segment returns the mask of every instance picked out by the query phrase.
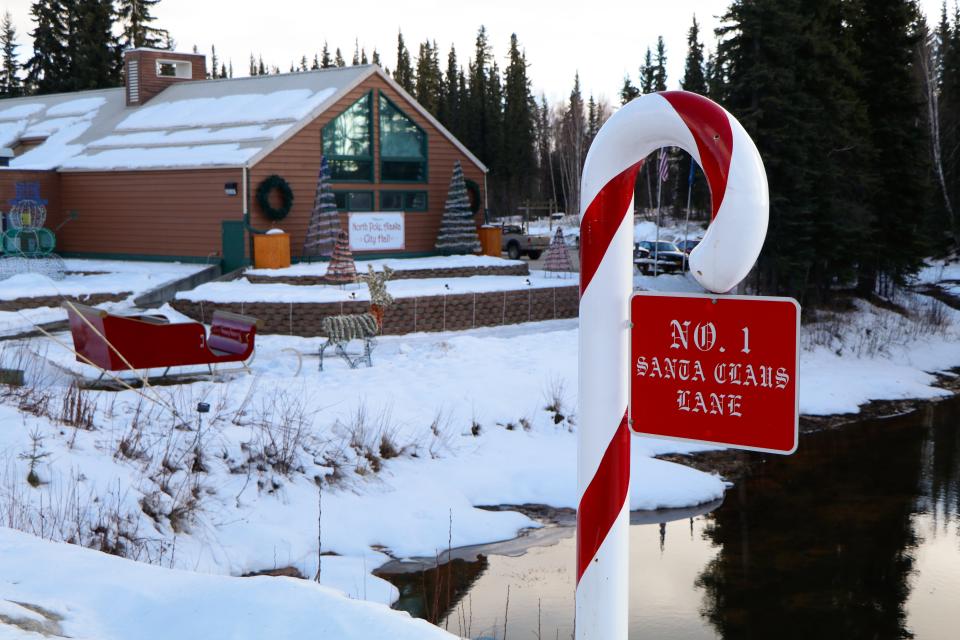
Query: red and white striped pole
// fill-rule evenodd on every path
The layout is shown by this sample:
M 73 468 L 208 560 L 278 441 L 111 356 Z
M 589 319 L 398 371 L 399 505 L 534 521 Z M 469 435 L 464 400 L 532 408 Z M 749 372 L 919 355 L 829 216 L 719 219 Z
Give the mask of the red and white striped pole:
M 713 220 L 698 247 L 690 255 L 691 274 L 710 292 L 728 292 L 746 276 L 759 254 L 766 232 L 768 216 L 767 184 L 762 162 L 753 142 L 733 116 L 708 99 L 685 91 L 648 94 L 625 105 L 604 124 L 593 142 L 586 159 L 581 186 L 581 279 L 580 284 L 578 477 L 576 639 L 626 640 L 628 634 L 630 434 L 627 418 L 629 383 L 629 300 L 633 286 L 633 200 L 635 177 L 644 157 L 660 147 L 673 146 L 686 150 L 705 172 L 712 196 Z

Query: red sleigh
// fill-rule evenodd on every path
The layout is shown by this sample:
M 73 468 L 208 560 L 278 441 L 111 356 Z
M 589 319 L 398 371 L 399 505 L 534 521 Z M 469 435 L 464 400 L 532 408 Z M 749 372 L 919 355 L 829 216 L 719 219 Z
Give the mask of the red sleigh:
M 112 371 L 165 368 L 164 376 L 173 366 L 206 365 L 212 375 L 215 363 L 240 362 L 243 369 L 249 371 L 245 363 L 253 354 L 257 322 L 255 318 L 217 310 L 213 315 L 209 336 L 201 322 L 172 323 L 161 316 L 140 315 L 132 316 L 118 316 L 96 308 L 74 303 L 65 303 L 68 314 L 77 360 L 100 368 L 103 372 Z

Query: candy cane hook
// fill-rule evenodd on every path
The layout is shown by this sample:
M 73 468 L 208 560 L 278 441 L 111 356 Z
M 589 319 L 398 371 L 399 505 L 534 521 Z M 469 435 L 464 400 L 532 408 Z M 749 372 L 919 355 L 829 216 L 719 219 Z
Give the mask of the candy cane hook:
M 766 177 L 757 148 L 736 119 L 709 99 L 684 91 L 647 94 L 622 107 L 600 129 L 586 157 L 581 186 L 580 383 L 580 428 L 578 432 L 578 471 L 576 639 L 626 640 L 628 611 L 630 435 L 627 427 L 629 306 L 633 275 L 633 197 L 636 174 L 648 154 L 661 147 L 676 146 L 686 150 L 703 169 L 711 190 L 713 219 L 700 244 L 689 256 L 690 272 L 705 289 L 719 293 L 729 291 L 743 279 L 757 259 L 767 231 L 768 201 Z

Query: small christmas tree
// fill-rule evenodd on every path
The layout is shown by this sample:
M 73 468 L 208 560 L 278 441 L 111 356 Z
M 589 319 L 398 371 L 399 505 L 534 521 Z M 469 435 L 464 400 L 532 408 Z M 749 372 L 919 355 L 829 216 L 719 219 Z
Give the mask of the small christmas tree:
M 470 204 L 462 169 L 459 160 L 455 165 L 449 189 L 444 212 L 435 246 L 436 250 L 443 255 L 466 254 L 476 253 L 480 251 L 480 245 L 473 213 L 470 208 Z
M 353 257 L 349 247 L 349 242 L 346 232 L 340 230 L 325 277 L 326 281 L 330 283 L 343 285 L 357 281 L 357 274 Z
M 558 272 L 569 273 L 573 271 L 572 265 L 568 250 L 563 235 L 562 228 L 558 227 L 553 239 L 547 251 L 544 264 L 544 270 L 550 272 Z
M 316 257 L 330 257 L 333 252 L 335 243 L 340 231 L 340 219 L 337 211 L 334 194 L 330 187 L 330 173 L 329 166 L 325 157 L 321 157 L 321 162 L 314 204 L 311 215 L 303 250 L 303 257 L 307 258 Z

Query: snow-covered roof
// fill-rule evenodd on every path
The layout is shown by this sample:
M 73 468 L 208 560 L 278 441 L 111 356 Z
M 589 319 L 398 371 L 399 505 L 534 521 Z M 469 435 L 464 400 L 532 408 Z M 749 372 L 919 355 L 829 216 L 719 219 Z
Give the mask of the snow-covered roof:
M 374 64 L 298 73 L 176 83 L 168 87 L 143 106 L 126 107 L 124 88 L 0 100 L 0 148 L 15 146 L 18 142 L 41 141 L 10 161 L 10 169 L 113 170 L 252 166 L 368 77 L 377 73 L 396 89 L 407 95 Z M 484 166 L 427 112 L 414 101 L 416 108 L 479 166 Z

